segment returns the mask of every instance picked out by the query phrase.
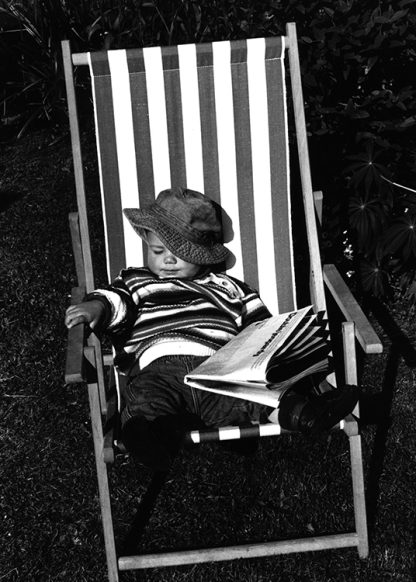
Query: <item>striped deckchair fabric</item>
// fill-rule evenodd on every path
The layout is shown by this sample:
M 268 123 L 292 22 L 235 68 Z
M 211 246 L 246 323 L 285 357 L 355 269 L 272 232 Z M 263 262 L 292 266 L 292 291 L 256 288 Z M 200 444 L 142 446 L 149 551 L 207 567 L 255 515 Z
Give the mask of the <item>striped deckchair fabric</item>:
M 292 245 L 285 75 L 285 37 L 276 38 L 150 48 L 89 53 L 88 58 L 92 80 L 107 253 L 108 276 L 111 280 L 124 266 L 142 266 L 145 256 L 142 244 L 121 211 L 125 207 L 138 207 L 151 203 L 160 191 L 171 186 L 182 186 L 201 191 L 220 203 L 225 212 L 223 223 L 226 243 L 235 258 L 235 263 L 227 266 L 229 273 L 244 280 L 257 289 L 272 312 L 284 312 L 297 308 Z

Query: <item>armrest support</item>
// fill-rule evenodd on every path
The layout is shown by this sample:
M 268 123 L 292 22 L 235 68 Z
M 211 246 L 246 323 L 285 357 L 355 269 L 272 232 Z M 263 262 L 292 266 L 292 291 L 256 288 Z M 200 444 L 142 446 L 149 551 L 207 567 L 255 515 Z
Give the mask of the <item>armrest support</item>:
M 322 225 L 323 211 L 323 195 L 322 191 L 314 191 L 313 193 L 313 197 L 316 215 L 318 220 L 319 225 Z
M 323 267 L 324 282 L 340 309 L 347 321 L 352 321 L 355 325 L 355 333 L 358 340 L 363 349 L 366 354 L 377 353 L 382 353 L 383 349 L 382 343 L 348 287 L 336 268 L 334 264 L 328 264 Z
M 85 366 L 84 351 L 86 332 L 86 324 L 79 324 L 68 330 L 68 337 L 66 358 L 65 371 L 65 383 L 68 384 L 86 382 Z M 77 287 L 72 289 L 71 300 L 71 304 L 74 305 L 81 302 L 85 295 L 85 289 L 82 287 Z

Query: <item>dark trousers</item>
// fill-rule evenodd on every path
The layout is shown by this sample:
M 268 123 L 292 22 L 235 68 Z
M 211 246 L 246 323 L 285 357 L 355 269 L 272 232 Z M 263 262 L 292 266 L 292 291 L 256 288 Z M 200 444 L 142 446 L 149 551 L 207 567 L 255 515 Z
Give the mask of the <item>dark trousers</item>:
M 122 413 L 122 425 L 134 417 L 140 416 L 152 421 L 159 417 L 181 414 L 189 414 L 197 416 L 205 426 L 218 428 L 222 426 L 246 424 L 252 422 L 265 422 L 272 408 L 239 398 L 235 398 L 193 388 L 184 383 L 184 377 L 199 365 L 206 357 L 184 356 L 168 356 L 154 361 L 142 370 L 132 371 L 129 377 L 126 389 L 124 393 L 125 406 Z
M 193 388 L 184 383 L 184 376 L 193 370 L 206 358 L 191 356 L 170 356 L 155 360 L 142 370 L 132 368 L 124 394 L 124 407 L 122 413 L 122 437 L 128 449 L 143 463 L 155 469 L 166 470 L 182 443 L 186 431 L 210 427 L 248 424 L 252 422 L 266 422 L 272 408 L 239 398 L 235 398 Z

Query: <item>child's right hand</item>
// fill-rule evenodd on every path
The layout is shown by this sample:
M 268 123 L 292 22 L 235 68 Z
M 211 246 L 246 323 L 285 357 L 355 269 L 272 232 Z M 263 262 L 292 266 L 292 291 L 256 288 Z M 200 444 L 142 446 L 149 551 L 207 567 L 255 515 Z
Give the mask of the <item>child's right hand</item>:
M 83 323 L 89 324 L 92 329 L 99 323 L 104 314 L 105 310 L 103 302 L 96 300 L 89 301 L 70 306 L 66 311 L 65 320 L 65 326 L 69 329 L 76 325 Z

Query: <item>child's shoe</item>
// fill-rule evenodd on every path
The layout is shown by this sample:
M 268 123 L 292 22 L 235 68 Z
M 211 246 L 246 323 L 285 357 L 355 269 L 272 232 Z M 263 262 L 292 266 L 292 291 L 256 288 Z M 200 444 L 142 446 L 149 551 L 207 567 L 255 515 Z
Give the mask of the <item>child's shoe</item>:
M 150 421 L 143 417 L 137 416 L 127 421 L 122 429 L 121 438 L 127 449 L 139 462 L 156 471 L 168 471 L 172 463 L 183 444 L 184 438 L 187 431 L 203 428 L 203 424 L 197 416 L 187 413 L 174 415 L 162 416 Z
M 168 471 L 170 467 L 174 457 L 173 451 L 167 446 L 160 437 L 154 423 L 150 422 L 145 418 L 141 417 L 135 417 L 126 422 L 122 429 L 121 438 L 128 451 L 140 462 L 149 468 L 156 471 Z
M 301 432 L 305 434 L 316 434 L 322 431 L 329 430 L 352 412 L 358 401 L 359 395 L 359 391 L 356 386 L 346 385 L 345 386 L 336 388 L 320 395 L 311 394 L 307 395 L 300 394 L 292 390 L 287 391 L 282 397 L 278 411 L 278 419 L 281 426 L 287 430 Z

